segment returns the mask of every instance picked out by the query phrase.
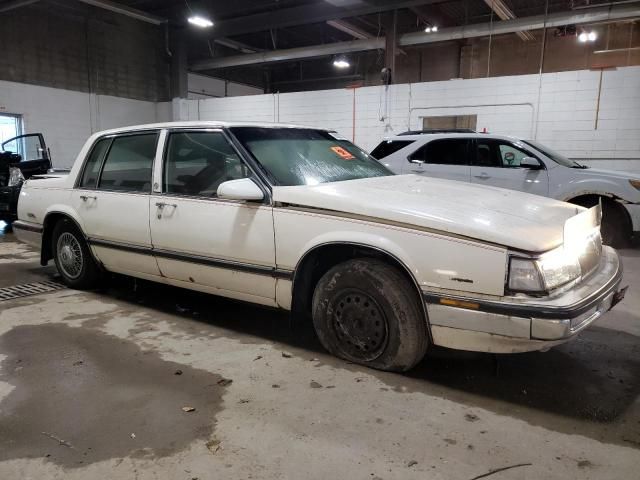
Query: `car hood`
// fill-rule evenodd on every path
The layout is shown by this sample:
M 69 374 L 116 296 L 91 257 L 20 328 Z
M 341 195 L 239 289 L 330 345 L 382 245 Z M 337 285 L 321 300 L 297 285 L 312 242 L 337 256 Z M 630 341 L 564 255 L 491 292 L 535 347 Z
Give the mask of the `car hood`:
M 309 186 L 273 187 L 274 201 L 292 205 L 316 208 L 362 216 L 425 229 L 430 229 L 531 252 L 541 252 L 549 250 L 562 244 L 565 221 L 585 209 L 570 204 L 547 198 L 505 189 L 475 185 L 467 183 L 412 175 L 398 175 L 345 181 Z
M 604 178 L 615 180 L 640 180 L 640 174 L 627 172 L 623 171 L 617 171 L 605 169 L 593 168 L 588 168 L 584 169 L 575 169 L 578 174 L 582 176 L 586 176 Z

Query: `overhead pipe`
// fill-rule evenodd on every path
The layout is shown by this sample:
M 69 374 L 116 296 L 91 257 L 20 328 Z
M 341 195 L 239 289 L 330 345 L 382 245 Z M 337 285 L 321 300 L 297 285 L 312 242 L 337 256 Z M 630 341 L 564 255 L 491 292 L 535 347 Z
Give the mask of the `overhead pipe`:
M 481 37 L 576 24 L 584 24 L 600 22 L 610 22 L 640 17 L 640 5 L 622 4 L 608 7 L 595 8 L 583 11 L 562 12 L 545 15 L 532 16 L 497 22 L 445 28 L 432 33 L 418 32 L 405 34 L 399 37 L 398 46 L 410 46 L 461 39 Z M 330 55 L 381 49 L 385 47 L 385 38 L 375 38 L 280 50 L 245 55 L 231 56 L 199 61 L 190 65 L 190 70 L 198 71 L 302 59 Z

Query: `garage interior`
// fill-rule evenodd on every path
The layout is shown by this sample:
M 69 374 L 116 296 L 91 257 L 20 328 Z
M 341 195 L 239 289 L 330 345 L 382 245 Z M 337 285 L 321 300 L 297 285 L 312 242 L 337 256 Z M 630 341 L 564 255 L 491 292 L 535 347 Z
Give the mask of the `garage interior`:
M 623 303 L 573 341 L 544 352 L 498 355 L 433 348 L 416 368 L 404 374 L 381 372 L 337 359 L 324 351 L 313 333 L 283 312 L 115 275 L 96 291 L 75 291 L 60 284 L 54 264 L 40 268 L 40 253 L 17 241 L 10 225 L 0 221 L 0 478 L 119 478 L 152 479 L 275 478 L 433 479 L 636 478 L 640 458 L 640 252 L 637 242 L 620 251 L 629 290 Z M 55 170 L 69 170 L 89 136 L 102 130 L 140 124 L 176 121 L 277 122 L 332 129 L 370 153 L 384 138 L 410 130 L 463 128 L 536 140 L 589 167 L 640 174 L 640 1 L 542 0 L 237 0 L 232 3 L 212 0 L 0 0 L 0 142 L 24 133 L 43 133 Z

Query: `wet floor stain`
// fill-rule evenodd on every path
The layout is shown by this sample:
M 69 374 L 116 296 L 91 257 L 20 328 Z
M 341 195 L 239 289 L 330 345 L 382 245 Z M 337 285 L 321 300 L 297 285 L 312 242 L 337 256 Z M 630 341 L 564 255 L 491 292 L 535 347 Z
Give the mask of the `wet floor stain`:
M 220 410 L 226 384 L 220 376 L 181 364 L 165 361 L 154 351 L 143 351 L 134 343 L 87 328 L 74 328 L 61 324 L 19 326 L 0 336 L 0 349 L 6 357 L 1 364 L 0 379 L 15 388 L 0 402 L 0 461 L 21 458 L 42 458 L 65 467 L 77 467 L 112 458 L 135 457 L 153 458 L 170 455 L 185 448 L 196 439 L 209 439 L 214 431 L 216 413 Z M 182 409 L 188 406 L 196 410 L 186 412 Z

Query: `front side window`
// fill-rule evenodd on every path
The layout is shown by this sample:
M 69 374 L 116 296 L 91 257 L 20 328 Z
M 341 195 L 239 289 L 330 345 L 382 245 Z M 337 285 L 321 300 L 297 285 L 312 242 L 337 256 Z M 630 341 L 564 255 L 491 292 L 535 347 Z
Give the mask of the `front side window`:
M 98 189 L 121 191 L 149 193 L 151 189 L 153 160 L 155 156 L 158 134 L 154 132 L 146 134 L 127 135 L 114 138 L 106 158 L 99 181 Z
M 29 134 L 14 138 L 2 144 L 2 150 L 20 155 L 22 162 L 36 161 L 45 159 L 47 154 L 46 153 L 43 139 L 40 134 Z
M 533 157 L 533 155 L 509 142 L 495 139 L 478 139 L 476 142 L 476 148 L 475 165 L 482 167 L 515 168 L 519 168 L 523 158 L 528 157 Z
M 164 166 L 164 191 L 168 193 L 193 196 L 215 197 L 219 185 L 226 181 L 250 177 L 250 172 L 245 164 L 241 160 L 221 132 L 203 132 L 178 132 L 170 134 L 167 147 Z
M 426 144 L 412 155 L 409 160 L 419 160 L 426 163 L 431 164 L 451 165 L 464 166 L 468 165 L 469 139 L 437 139 Z
M 502 166 L 508 168 L 515 168 L 520 167 L 520 164 L 523 158 L 524 158 L 533 156 L 509 143 L 500 143 L 498 147 L 500 157 L 502 162 Z
M 309 185 L 373 177 L 394 175 L 393 173 L 371 156 L 350 142 L 330 132 L 315 129 L 289 128 L 236 127 L 231 129 L 233 134 L 261 165 L 274 184 L 284 186 Z

